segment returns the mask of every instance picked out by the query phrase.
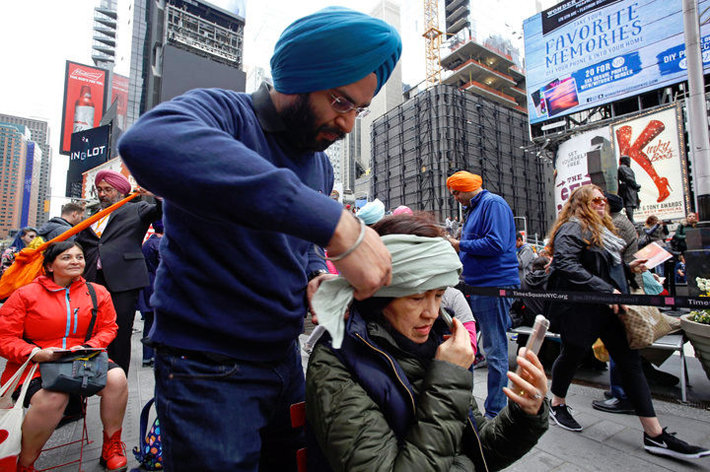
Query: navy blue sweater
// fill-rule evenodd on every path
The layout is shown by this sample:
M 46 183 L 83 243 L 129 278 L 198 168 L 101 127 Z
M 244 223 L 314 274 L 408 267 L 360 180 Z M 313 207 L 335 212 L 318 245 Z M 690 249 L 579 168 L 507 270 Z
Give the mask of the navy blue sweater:
M 313 245 L 327 246 L 341 215 L 342 206 L 329 198 L 333 183 L 332 167 L 325 153 L 299 153 L 282 146 L 277 138 L 284 125 L 277 116 L 265 86 L 253 95 L 218 89 L 194 90 L 152 109 L 124 134 L 119 144 L 120 154 L 138 183 L 164 199 L 165 234 L 160 245 L 161 258 L 151 302 L 156 311 L 153 341 L 176 348 L 212 352 L 244 360 L 278 360 L 301 332 L 306 308 L 305 292 L 308 272 L 326 265 L 313 255 Z
M 463 266 L 463 277 L 465 282 L 472 286 L 489 286 L 498 287 L 516 285 L 520 284 L 516 251 L 516 232 L 512 211 L 506 201 L 498 195 L 483 190 L 471 200 L 469 208 L 462 231 L 460 242 L 460 256 Z

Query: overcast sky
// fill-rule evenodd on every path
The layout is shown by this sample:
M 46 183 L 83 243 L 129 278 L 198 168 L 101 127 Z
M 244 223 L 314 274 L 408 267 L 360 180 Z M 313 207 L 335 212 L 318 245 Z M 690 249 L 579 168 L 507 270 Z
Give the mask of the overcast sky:
M 0 19 L 0 63 L 4 67 L 0 79 L 0 113 L 4 113 L 47 120 L 50 127 L 50 144 L 53 150 L 52 189 L 52 202 L 51 215 L 59 214 L 58 208 L 65 201 L 62 197 L 64 190 L 68 157 L 58 154 L 64 81 L 65 61 L 70 60 L 91 65 L 91 42 L 93 22 L 93 9 L 99 0 L 1 0 Z M 246 20 L 244 66 L 259 65 L 266 68 L 279 33 L 294 20 L 326 6 L 335 4 L 370 13 L 379 0 L 247 0 L 246 5 Z M 404 82 L 414 85 L 424 78 L 424 46 L 420 38 L 423 21 L 421 17 L 423 0 L 400 0 L 402 19 L 401 30 L 405 42 L 402 60 Z M 490 15 L 504 15 L 509 18 L 512 11 L 532 11 L 535 2 L 531 0 L 488 0 Z M 232 11 L 235 0 L 211 0 L 212 3 Z M 513 23 L 510 31 L 519 29 L 522 20 L 507 20 Z M 515 4 L 522 8 L 510 8 Z

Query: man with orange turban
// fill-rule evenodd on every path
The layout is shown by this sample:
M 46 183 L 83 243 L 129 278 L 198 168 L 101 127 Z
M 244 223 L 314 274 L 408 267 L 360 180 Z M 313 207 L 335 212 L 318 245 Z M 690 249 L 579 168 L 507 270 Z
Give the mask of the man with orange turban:
M 447 178 L 447 187 L 455 200 L 466 207 L 465 217 L 460 240 L 449 239 L 462 260 L 464 282 L 470 286 L 489 287 L 520 288 L 516 250 L 516 232 L 512 210 L 503 198 L 482 188 L 482 177 L 466 171 L 459 171 Z M 507 384 L 506 373 L 508 369 L 508 346 L 507 331 L 510 326 L 509 310 L 512 305 L 512 299 L 475 295 L 470 295 L 469 302 L 483 336 L 483 346 L 488 362 L 488 393 L 485 403 L 486 417 L 493 419 L 506 404 L 506 397 L 501 388 Z

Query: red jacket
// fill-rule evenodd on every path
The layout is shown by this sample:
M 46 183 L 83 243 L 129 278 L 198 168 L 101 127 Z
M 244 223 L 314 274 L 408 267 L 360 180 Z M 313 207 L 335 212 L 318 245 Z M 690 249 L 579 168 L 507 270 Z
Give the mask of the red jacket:
M 91 318 L 92 301 L 84 279 L 80 278 L 67 287 L 58 286 L 52 279 L 41 275 L 27 285 L 15 291 L 0 308 L 0 356 L 7 358 L 7 365 L 0 379 L 0 383 L 4 384 L 26 360 L 33 349 L 38 346 L 42 348 L 56 347 L 63 348 L 86 344 L 92 347 L 107 347 L 113 340 L 117 334 L 116 314 L 110 295 L 106 288 L 97 284 L 93 284 L 96 293 L 98 310 L 92 336 L 88 341 L 84 341 Z M 39 377 L 39 369 L 34 376 Z

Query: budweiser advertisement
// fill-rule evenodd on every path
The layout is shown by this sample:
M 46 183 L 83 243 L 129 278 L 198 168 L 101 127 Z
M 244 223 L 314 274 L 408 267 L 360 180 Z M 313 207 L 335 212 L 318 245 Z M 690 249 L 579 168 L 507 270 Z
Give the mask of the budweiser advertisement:
M 71 149 L 71 134 L 93 128 L 99 125 L 104 109 L 106 90 L 107 70 L 70 61 L 66 61 L 66 68 L 60 150 L 60 154 L 70 155 Z
M 612 125 L 616 163 L 621 156 L 629 156 L 631 168 L 635 175 L 635 180 L 641 187 L 639 194 L 640 203 L 634 214 L 634 221 L 644 221 L 649 215 L 654 215 L 661 219 L 681 219 L 685 217 L 686 209 L 690 208 L 689 185 L 684 142 L 680 122 L 680 107 L 671 106 L 664 109 L 644 114 L 628 120 L 618 122 Z
M 559 212 L 574 190 L 580 186 L 593 183 L 606 190 L 617 192 L 617 181 L 616 177 L 617 169 L 611 142 L 611 136 L 608 126 L 581 133 L 560 144 L 556 156 L 554 164 L 555 171 L 555 209 Z

